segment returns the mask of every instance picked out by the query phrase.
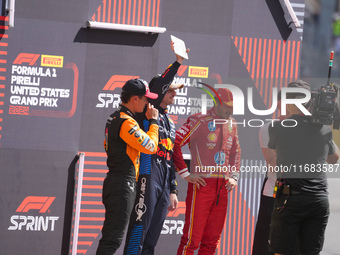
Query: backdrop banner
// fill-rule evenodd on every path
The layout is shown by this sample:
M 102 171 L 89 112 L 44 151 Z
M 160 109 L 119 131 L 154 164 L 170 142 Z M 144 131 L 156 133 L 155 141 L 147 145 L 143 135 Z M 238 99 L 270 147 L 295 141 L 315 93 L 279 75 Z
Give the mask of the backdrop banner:
M 265 110 L 271 107 L 273 88 L 281 88 L 299 77 L 300 56 L 303 28 L 296 28 L 283 1 L 239 0 L 194 1 L 134 0 L 58 0 L 17 0 L 15 4 L 14 22 L 2 3 L 0 22 L 0 118 L 1 214 L 0 233 L 2 254 L 49 255 L 72 254 L 75 212 L 80 214 L 76 254 L 94 254 L 100 239 L 105 210 L 101 202 L 102 184 L 107 172 L 105 152 L 103 146 L 105 124 L 107 117 L 119 107 L 121 88 L 128 79 L 140 77 L 148 81 L 154 76 L 163 72 L 176 58 L 170 47 L 170 35 L 183 39 L 190 50 L 188 59 L 183 62 L 173 82 L 186 85 L 177 92 L 174 104 L 167 109 L 178 129 L 189 116 L 202 110 L 202 97 L 207 96 L 208 109 L 214 105 L 213 99 L 200 88 L 206 88 L 204 83 L 215 88 L 217 83 L 237 86 L 242 92 L 246 101 L 250 96 L 256 109 Z M 257 216 L 264 172 L 251 170 L 241 172 L 238 186 L 230 193 L 228 214 L 216 254 L 250 255 Z M 237 121 L 244 169 L 255 169 L 265 164 L 258 140 L 259 127 L 269 119 L 276 118 L 277 112 L 264 116 L 255 116 L 245 103 L 245 113 L 234 116 Z M 156 254 L 172 255 L 176 253 L 184 225 L 185 203 L 187 182 L 177 175 L 179 195 L 179 208 L 167 216 L 156 249 Z M 86 28 L 86 20 L 113 24 L 167 28 L 164 34 Z M 290 0 L 294 10 L 302 25 L 305 5 L 303 0 Z M 79 165 L 78 155 L 81 151 L 85 154 L 81 193 L 77 193 Z M 183 146 L 184 156 L 190 165 L 190 150 Z M 81 196 L 80 212 L 75 210 L 76 196 Z M 209 143 L 213 143 L 210 137 L 201 137 Z M 123 246 L 116 254 L 122 254 Z M 253 94 L 247 93 L 251 87 Z

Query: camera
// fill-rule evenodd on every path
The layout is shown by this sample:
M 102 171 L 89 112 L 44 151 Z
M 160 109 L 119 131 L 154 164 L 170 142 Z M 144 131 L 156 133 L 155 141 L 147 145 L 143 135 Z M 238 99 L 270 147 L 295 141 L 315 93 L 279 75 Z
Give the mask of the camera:
M 329 83 L 329 85 L 320 87 L 319 89 L 312 91 L 311 96 L 311 107 L 310 107 L 312 115 L 312 122 L 325 125 L 330 125 L 335 124 L 332 126 L 336 129 L 339 129 L 340 112 L 339 105 L 339 85 L 334 83 Z

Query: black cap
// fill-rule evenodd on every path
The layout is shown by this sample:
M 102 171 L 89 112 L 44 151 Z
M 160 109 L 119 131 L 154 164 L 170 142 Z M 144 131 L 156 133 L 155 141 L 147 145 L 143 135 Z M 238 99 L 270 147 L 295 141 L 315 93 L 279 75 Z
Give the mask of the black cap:
M 152 92 L 153 90 L 153 88 L 157 81 L 160 77 L 160 75 L 157 75 L 153 77 L 149 83 L 149 87 Z
M 306 82 L 301 80 L 297 80 L 295 81 L 294 81 L 288 84 L 288 87 L 303 88 L 308 90 L 309 92 L 310 90 L 310 85 Z
M 311 91 L 310 86 L 307 82 L 301 80 L 297 80 L 295 81 L 294 81 L 290 83 L 289 83 L 287 87 L 294 88 L 302 88 L 308 90 L 309 92 Z M 287 93 L 287 98 L 295 98 L 302 95 L 300 94 L 302 93 Z
M 150 92 L 148 84 L 145 80 L 139 79 L 131 79 L 126 82 L 122 88 L 122 91 L 127 94 L 134 95 L 144 95 L 149 98 L 153 99 L 157 99 L 158 95 L 154 93 Z
M 156 89 L 155 85 L 158 80 L 161 76 L 159 75 L 157 75 L 153 77 L 149 83 L 150 92 L 151 91 L 155 91 Z M 166 89 L 174 89 L 172 90 L 180 89 L 184 87 L 184 84 L 177 84 L 171 83 L 169 87 Z

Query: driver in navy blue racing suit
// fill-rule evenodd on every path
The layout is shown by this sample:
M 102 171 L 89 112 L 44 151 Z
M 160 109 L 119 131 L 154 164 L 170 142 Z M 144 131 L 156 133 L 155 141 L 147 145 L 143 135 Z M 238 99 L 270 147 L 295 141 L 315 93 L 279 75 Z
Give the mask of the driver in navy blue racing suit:
M 157 121 L 159 126 L 159 139 L 157 152 L 153 156 L 141 153 L 140 173 L 138 181 L 137 194 L 135 204 L 131 216 L 124 249 L 124 254 L 154 254 L 154 250 L 160 235 L 164 221 L 169 210 L 175 210 L 178 204 L 176 183 L 175 178 L 175 171 L 172 160 L 172 156 L 176 132 L 174 124 L 167 112 L 167 105 L 172 104 L 176 95 L 175 90 L 183 87 L 183 85 L 175 84 L 171 84 L 174 77 L 183 61 L 182 57 L 176 54 L 176 61 L 166 69 L 162 75 L 154 77 L 150 82 L 150 91 L 159 95 L 156 100 L 150 99 L 149 102 L 155 106 L 159 111 L 159 116 Z M 143 123 L 139 122 L 144 130 L 148 130 L 148 123 L 145 117 Z M 172 41 L 171 46 L 173 51 L 174 44 Z

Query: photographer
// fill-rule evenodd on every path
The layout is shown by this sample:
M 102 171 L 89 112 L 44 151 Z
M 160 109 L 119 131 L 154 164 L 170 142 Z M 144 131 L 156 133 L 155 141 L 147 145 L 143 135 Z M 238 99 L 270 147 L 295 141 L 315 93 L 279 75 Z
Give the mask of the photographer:
M 296 105 L 287 105 L 291 116 L 288 118 L 295 120 L 297 125 L 293 127 L 283 127 L 279 121 L 274 123 L 273 127 L 269 127 L 269 140 L 268 147 L 275 150 L 277 154 L 277 166 L 282 166 L 289 170 L 278 174 L 278 179 L 276 187 L 276 198 L 274 210 L 272 215 L 270 235 L 270 250 L 277 254 L 292 254 L 297 240 L 299 238 L 300 248 L 300 254 L 319 254 L 323 247 L 325 229 L 328 221 L 329 213 L 329 205 L 327 187 L 326 171 L 308 171 L 308 169 L 315 168 L 320 168 L 324 170 L 326 163 L 333 164 L 337 163 L 340 153 L 332 138 L 332 132 L 330 127 L 325 125 L 312 123 L 310 116 L 305 116 Z M 310 91 L 309 83 L 299 80 L 289 84 L 288 87 L 302 88 Z M 292 99 L 301 97 L 301 93 L 288 93 L 286 97 Z M 309 108 L 309 102 L 304 107 Z
M 275 184 L 277 177 L 276 173 L 268 171 L 265 178 L 262 186 L 260 204 L 259 210 L 254 236 L 252 255 L 274 255 L 274 253 L 269 251 L 268 246 L 268 241 L 270 229 L 271 215 L 274 207 L 275 199 L 273 196 Z M 259 131 L 259 140 L 262 152 L 268 166 L 276 166 L 276 160 L 277 156 L 275 150 L 268 148 L 269 136 L 268 129 L 272 122 L 270 121 L 261 127 Z M 290 116 L 287 108 L 284 116 L 281 110 L 281 90 L 278 94 L 277 110 L 278 109 L 280 113 L 277 119 L 281 121 Z M 293 255 L 298 254 L 298 248 L 296 247 Z

